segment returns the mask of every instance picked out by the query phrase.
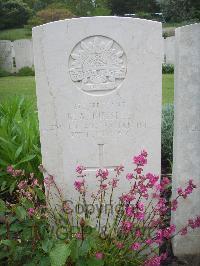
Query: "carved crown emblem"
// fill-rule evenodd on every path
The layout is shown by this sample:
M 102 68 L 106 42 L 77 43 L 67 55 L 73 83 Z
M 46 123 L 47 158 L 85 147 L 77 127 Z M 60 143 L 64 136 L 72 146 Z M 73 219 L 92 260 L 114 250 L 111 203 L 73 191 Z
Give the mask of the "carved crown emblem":
M 82 90 L 88 92 L 109 91 L 113 90 L 118 87 L 119 83 L 121 83 L 125 77 L 126 73 L 126 64 L 125 55 L 121 47 L 113 40 L 109 38 L 102 36 L 94 36 L 83 40 L 74 48 L 71 54 L 70 59 L 69 66 L 69 70 L 72 81 L 76 83 Z

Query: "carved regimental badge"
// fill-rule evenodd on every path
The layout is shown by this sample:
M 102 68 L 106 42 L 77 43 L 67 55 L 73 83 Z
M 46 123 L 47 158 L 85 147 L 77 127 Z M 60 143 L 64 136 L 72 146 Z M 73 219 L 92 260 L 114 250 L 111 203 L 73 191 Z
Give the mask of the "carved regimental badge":
M 125 77 L 126 73 L 126 56 L 122 48 L 113 40 L 107 37 L 101 36 L 93 36 L 83 40 L 74 47 L 70 56 L 69 63 L 69 70 L 72 81 L 76 84 L 77 87 L 86 92 L 93 94 L 103 94 L 108 93 L 114 90 L 121 84 Z

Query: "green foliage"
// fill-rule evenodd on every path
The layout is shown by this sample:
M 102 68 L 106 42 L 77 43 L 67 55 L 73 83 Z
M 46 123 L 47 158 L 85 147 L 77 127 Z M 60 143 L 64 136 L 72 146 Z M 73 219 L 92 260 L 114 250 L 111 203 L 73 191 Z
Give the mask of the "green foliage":
M 172 64 L 163 64 L 162 67 L 162 73 L 165 74 L 174 74 L 174 65 Z
M 1 68 L 0 69 L 0 77 L 6 77 L 10 76 L 10 73 L 5 70 Z
M 162 125 L 161 132 L 162 136 L 161 140 L 162 160 L 162 164 L 164 168 L 170 172 L 171 172 L 172 169 L 171 168 L 173 160 L 173 137 L 174 117 L 174 108 L 172 104 L 168 104 L 163 106 L 162 115 Z
M 24 67 L 20 69 L 16 75 L 19 76 L 34 76 L 35 74 L 35 72 L 32 68 L 28 67 Z
M 185 195 L 176 194 L 171 201 L 164 201 L 163 195 L 170 192 L 170 180 L 164 177 L 160 184 L 161 196 L 154 193 L 152 199 L 147 196 L 153 191 L 157 191 L 159 176 L 143 173 L 144 167 L 141 162 L 148 157 L 147 153 L 143 150 L 134 160 L 137 168 L 133 167 L 134 171 L 133 182 L 130 182 L 130 188 L 126 194 L 122 194 L 118 202 L 112 203 L 115 197 L 114 193 L 119 189 L 117 184 L 123 173 L 123 167 L 116 167 L 115 178 L 103 169 L 98 171 L 97 189 L 91 197 L 85 180 L 81 179 L 79 173 L 75 183 L 76 193 L 79 193 L 79 200 L 74 202 L 66 200 L 56 183 L 53 176 L 49 175 L 45 169 L 42 170 L 45 175 L 46 192 L 44 195 L 44 188 L 33 174 L 27 175 L 26 179 L 17 183 L 18 190 L 15 191 L 15 202 L 0 199 L 0 265 L 14 265 L 69 266 L 112 266 L 117 265 L 132 266 L 157 265 L 158 261 L 163 262 L 165 254 L 159 252 L 158 240 L 165 244 L 181 231 L 176 232 L 175 226 L 166 224 L 166 218 L 171 208 L 175 211 L 179 203 L 178 198 L 187 198 L 196 187 L 190 179 L 184 191 Z M 118 211 L 110 212 L 112 208 L 105 213 L 102 208 L 109 203 L 113 207 L 118 207 Z M 199 217 L 191 219 L 195 227 L 188 226 L 194 229 L 199 227 Z M 84 211 L 81 215 L 77 210 L 77 205 L 84 207 Z M 142 184 L 142 189 L 146 188 L 146 193 L 142 194 L 139 188 Z M 89 206 L 97 207 L 95 211 L 88 211 Z M 11 168 L 11 179 L 16 171 Z M 146 198 L 150 199 L 149 204 L 145 206 Z M 103 184 L 107 186 L 106 190 L 101 188 Z M 86 176 L 82 167 L 83 173 L 80 175 Z M 97 225 L 93 226 L 96 219 Z
M 15 28 L 22 26 L 26 23 L 31 14 L 31 10 L 26 3 L 25 3 L 21 0 L 0 0 L 0 29 Z
M 40 178 L 41 176 L 38 170 L 38 167 L 41 162 L 39 135 L 37 115 L 33 108 L 31 101 L 25 100 L 22 98 L 16 98 L 11 101 L 6 102 L 0 105 L 0 169 L 4 170 L 0 172 L 0 194 L 5 195 L 12 192 L 15 188 L 18 180 L 24 177 L 14 177 L 10 178 L 6 171 L 7 166 L 11 165 L 15 168 L 20 168 L 26 171 L 31 172 L 35 172 Z
M 161 11 L 162 11 L 167 22 L 177 22 L 188 21 L 192 19 L 196 19 L 199 20 L 200 18 L 199 13 L 200 15 L 200 2 L 195 0 L 162 0 L 160 1 Z
M 112 12 L 112 14 L 123 15 L 127 13 L 140 13 L 138 12 L 149 13 L 158 12 L 159 10 L 159 6 L 157 1 L 155 0 L 109 0 L 109 7 L 111 8 Z
M 94 4 L 92 0 L 66 0 L 65 2 L 68 9 L 72 11 L 72 13 L 76 15 L 77 16 L 90 16 L 92 13 L 94 8 Z
M 34 26 L 35 26 L 50 22 L 64 19 L 69 18 L 71 18 L 75 16 L 69 9 L 67 9 L 65 5 L 58 3 L 56 4 L 52 4 L 41 10 L 37 12 L 35 16 L 34 16 L 28 20 L 28 27 L 31 28 Z
M 71 252 L 69 244 L 61 243 L 57 243 L 50 252 L 50 258 L 51 266 L 64 266 L 66 262 L 66 261 L 69 256 Z

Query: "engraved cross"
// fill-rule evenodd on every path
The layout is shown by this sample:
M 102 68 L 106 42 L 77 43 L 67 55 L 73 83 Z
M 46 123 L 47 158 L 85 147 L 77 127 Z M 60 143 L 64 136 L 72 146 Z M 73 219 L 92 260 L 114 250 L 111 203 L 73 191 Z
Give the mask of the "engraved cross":
M 117 166 L 117 165 L 115 166 L 111 165 L 113 166 L 109 166 L 105 164 L 104 163 L 104 144 L 98 144 L 99 152 L 99 164 L 98 166 L 90 167 L 86 167 L 86 171 L 96 171 L 100 169 L 107 169 L 111 171 L 115 171 L 114 170 Z

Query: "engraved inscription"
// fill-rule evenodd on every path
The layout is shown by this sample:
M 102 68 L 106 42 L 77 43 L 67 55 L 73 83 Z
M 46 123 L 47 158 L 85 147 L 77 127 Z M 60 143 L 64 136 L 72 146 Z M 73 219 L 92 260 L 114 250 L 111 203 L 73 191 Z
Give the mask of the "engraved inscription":
M 69 63 L 69 70 L 72 81 L 76 84 L 77 87 L 86 92 L 96 95 L 109 92 L 114 90 L 121 84 L 125 77 L 126 73 L 126 57 L 124 52 L 122 48 L 113 40 L 107 37 L 103 36 L 93 36 L 83 40 L 75 46 L 70 56 Z
M 66 114 L 66 126 L 71 138 L 79 137 L 77 138 L 87 137 L 85 138 L 91 137 L 95 138 L 100 137 L 109 137 L 118 135 L 121 136 L 132 136 L 133 129 L 138 130 L 142 130 L 147 128 L 146 120 L 139 119 L 132 113 L 125 110 L 126 103 L 123 100 L 118 102 L 108 102 L 110 103 L 102 102 L 91 102 L 85 105 L 81 104 L 75 104 L 73 107 L 72 112 Z M 109 107 L 114 107 L 111 109 L 107 108 Z

